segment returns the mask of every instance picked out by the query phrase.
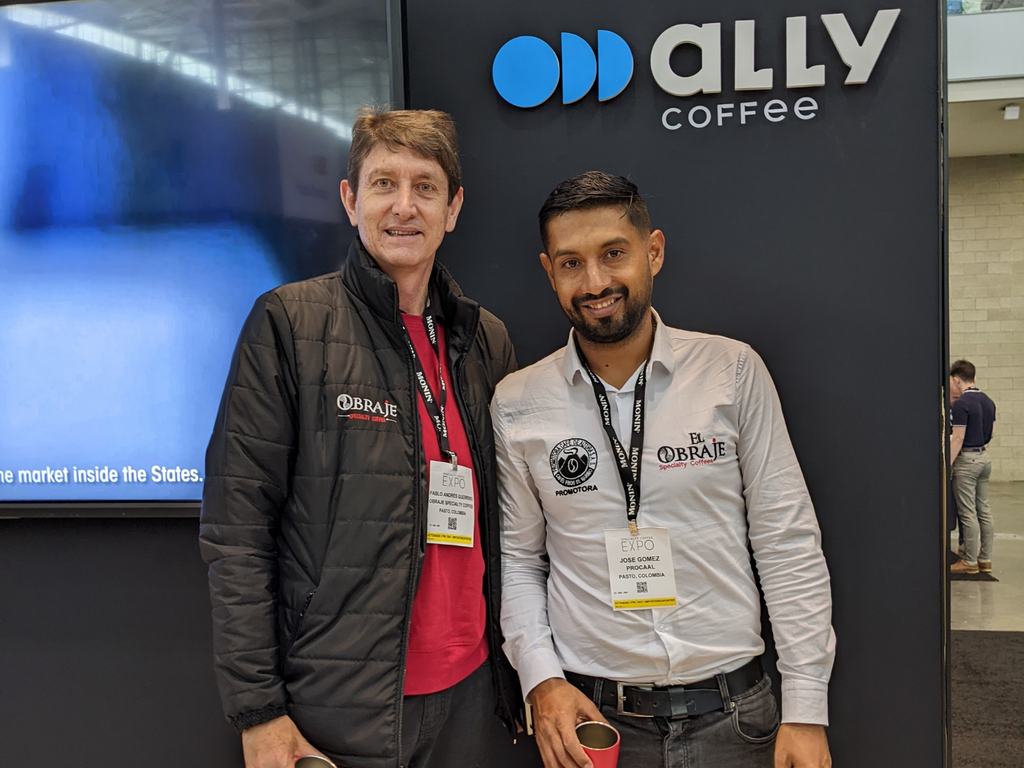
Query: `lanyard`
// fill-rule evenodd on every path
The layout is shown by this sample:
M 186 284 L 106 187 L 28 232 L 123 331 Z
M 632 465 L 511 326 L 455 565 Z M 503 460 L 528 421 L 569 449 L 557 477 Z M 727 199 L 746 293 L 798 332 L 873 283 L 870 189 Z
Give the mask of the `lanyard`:
M 444 377 L 441 355 L 439 349 L 437 329 L 432 315 L 425 315 L 424 321 L 430 343 L 438 362 L 438 377 L 440 385 L 440 397 L 435 397 L 426 378 L 425 372 L 408 332 L 404 335 L 412 358 L 416 379 L 428 413 L 433 421 L 441 453 L 450 459 L 453 472 L 459 468 L 457 454 L 450 449 L 449 439 L 445 415 L 445 409 L 447 401 L 447 388 Z
M 604 429 L 611 443 L 625 494 L 628 524 L 631 535 L 638 535 L 637 519 L 641 496 L 641 476 L 645 413 L 645 400 L 648 360 L 645 361 L 637 378 L 635 387 L 632 424 L 628 454 L 617 436 L 612 422 L 610 405 L 606 390 L 602 382 L 591 370 L 580 349 L 577 340 L 576 345 L 578 355 L 591 381 L 599 408 Z

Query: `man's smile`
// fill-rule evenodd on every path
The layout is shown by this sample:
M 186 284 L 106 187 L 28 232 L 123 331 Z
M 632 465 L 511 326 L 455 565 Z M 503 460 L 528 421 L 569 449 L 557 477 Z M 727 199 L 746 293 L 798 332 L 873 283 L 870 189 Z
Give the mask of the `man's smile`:
M 602 317 L 611 314 L 614 310 L 616 306 L 621 300 L 621 296 L 614 296 L 602 300 L 582 305 L 590 314 L 596 317 Z
M 600 296 L 581 300 L 577 299 L 574 303 L 578 311 L 585 312 L 589 316 L 593 318 L 602 318 L 611 315 L 617 311 L 619 305 L 625 297 L 625 292 L 620 290 L 613 294 Z

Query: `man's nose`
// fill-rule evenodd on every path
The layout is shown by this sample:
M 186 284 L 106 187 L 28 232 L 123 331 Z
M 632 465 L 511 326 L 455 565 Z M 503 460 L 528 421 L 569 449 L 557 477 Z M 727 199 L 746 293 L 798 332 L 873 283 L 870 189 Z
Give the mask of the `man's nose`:
M 412 185 L 399 185 L 393 200 L 392 211 L 398 217 L 404 219 L 412 218 L 416 213 L 416 208 Z
M 584 274 L 585 283 L 583 287 L 584 291 L 594 295 L 598 295 L 609 287 L 613 283 L 609 275 L 603 264 L 598 260 L 592 260 L 587 262 Z

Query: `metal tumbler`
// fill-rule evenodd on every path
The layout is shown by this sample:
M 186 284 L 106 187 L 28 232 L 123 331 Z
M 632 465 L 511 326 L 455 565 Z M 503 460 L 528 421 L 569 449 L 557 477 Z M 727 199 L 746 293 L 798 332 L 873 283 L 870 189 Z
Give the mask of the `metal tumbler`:
M 295 764 L 295 768 L 338 768 L 333 762 L 323 757 L 316 755 L 308 755 L 298 759 Z
M 614 728 L 606 723 L 595 721 L 587 721 L 576 726 L 576 732 L 584 751 L 592 762 L 595 768 L 616 768 L 618 759 L 620 740 L 619 732 Z

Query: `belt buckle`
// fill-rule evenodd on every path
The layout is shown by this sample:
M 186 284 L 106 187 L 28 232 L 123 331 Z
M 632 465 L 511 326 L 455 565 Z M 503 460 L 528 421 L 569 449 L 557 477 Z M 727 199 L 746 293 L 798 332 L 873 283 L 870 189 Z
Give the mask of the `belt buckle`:
M 616 696 L 617 704 L 616 715 L 643 718 L 653 718 L 655 715 L 649 715 L 624 711 L 625 698 L 624 691 L 625 684 L 622 682 L 616 682 Z M 642 686 L 629 686 L 636 688 L 642 688 Z

